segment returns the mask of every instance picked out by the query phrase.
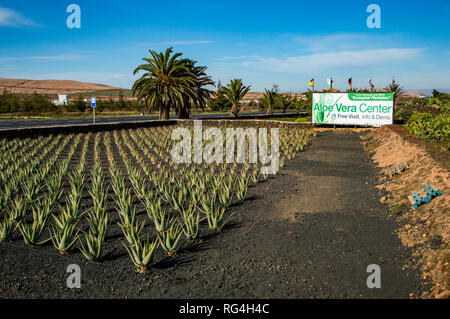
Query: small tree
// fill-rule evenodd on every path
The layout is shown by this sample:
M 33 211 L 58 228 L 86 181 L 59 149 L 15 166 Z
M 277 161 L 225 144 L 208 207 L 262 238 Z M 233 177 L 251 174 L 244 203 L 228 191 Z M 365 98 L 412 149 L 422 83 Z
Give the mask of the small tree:
M 117 103 L 117 107 L 119 110 L 123 110 L 127 108 L 127 103 L 123 94 L 122 91 L 119 91 L 119 95 Z
M 230 109 L 232 106 L 231 102 L 222 94 L 220 90 L 219 90 L 215 97 L 210 99 L 209 99 L 208 103 L 210 111 L 224 111 Z
M 308 91 L 304 93 L 304 99 L 302 99 L 302 106 L 305 110 L 309 116 L 312 116 L 312 103 L 313 91 L 309 90 Z
M 273 108 L 275 103 L 277 102 L 278 96 L 278 86 L 274 84 L 271 90 L 269 90 L 265 89 L 265 92 L 261 100 L 263 106 L 267 108 L 267 112 L 265 112 L 269 115 L 273 114 L 272 108 Z
M 79 112 L 85 112 L 87 107 L 87 103 L 84 100 L 82 96 L 83 95 L 79 95 L 76 100 L 71 103 L 72 109 Z
M 232 106 L 231 109 L 231 113 L 233 117 L 236 117 L 239 112 L 239 104 L 243 97 L 248 93 L 252 86 L 244 86 L 241 79 L 233 79 L 225 86 L 221 86 L 219 90 L 218 94 L 222 94 L 229 101 Z
M 291 107 L 293 104 L 293 100 L 290 96 L 280 95 L 279 94 L 278 98 L 281 109 L 282 107 L 283 113 L 285 113 L 287 108 Z
M 385 88 L 388 92 L 390 92 L 394 94 L 393 99 L 394 112 L 395 112 L 396 102 L 400 96 L 403 91 L 399 84 L 394 83 L 389 85 Z

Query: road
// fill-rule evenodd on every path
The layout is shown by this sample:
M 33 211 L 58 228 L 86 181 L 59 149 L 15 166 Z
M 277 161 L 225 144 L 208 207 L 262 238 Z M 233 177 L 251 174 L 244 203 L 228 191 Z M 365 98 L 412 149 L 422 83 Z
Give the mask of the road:
M 92 118 L 66 118 L 64 119 L 42 119 L 18 120 L 0 121 L 0 129 L 8 129 L 25 128 L 42 127 L 65 126 L 85 124 L 91 124 L 93 120 Z M 140 121 L 157 120 L 159 116 L 126 116 L 122 117 L 96 117 L 96 123 L 123 123 Z M 220 114 L 191 114 L 190 119 L 230 119 L 230 113 L 222 113 Z M 248 113 L 240 113 L 239 117 L 248 116 L 252 116 L 265 115 L 265 112 L 250 112 Z M 286 111 L 286 113 L 278 112 L 274 112 L 273 115 L 289 114 L 298 113 L 295 111 Z M 171 114 L 170 119 L 175 119 L 178 117 Z

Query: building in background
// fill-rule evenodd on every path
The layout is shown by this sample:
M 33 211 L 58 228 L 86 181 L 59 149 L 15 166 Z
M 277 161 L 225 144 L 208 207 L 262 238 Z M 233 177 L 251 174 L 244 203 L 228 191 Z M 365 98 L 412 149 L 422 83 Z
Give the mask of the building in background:
M 54 103 L 52 104 L 59 105 L 64 105 L 68 104 L 68 95 L 66 94 L 58 94 L 58 100 L 51 101 Z

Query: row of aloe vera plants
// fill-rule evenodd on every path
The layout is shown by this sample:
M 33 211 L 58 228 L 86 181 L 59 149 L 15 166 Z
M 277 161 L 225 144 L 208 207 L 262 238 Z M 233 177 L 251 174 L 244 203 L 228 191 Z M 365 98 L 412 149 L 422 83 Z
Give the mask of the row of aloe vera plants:
M 27 246 L 35 247 L 50 241 L 61 254 L 67 254 L 76 246 L 89 261 L 98 261 L 102 259 L 108 229 L 113 222 L 108 210 L 111 201 L 124 239 L 123 244 L 138 272 L 145 272 L 156 260 L 156 252 L 160 247 L 168 256 L 172 256 L 191 243 L 201 241 L 201 225 L 214 232 L 221 231 L 233 215 L 233 203 L 243 202 L 247 197 L 249 185 L 258 183 L 268 178 L 259 174 L 259 164 L 174 164 L 171 159 L 170 151 L 174 142 L 170 139 L 172 127 L 157 127 L 88 134 L 48 136 L 31 139 L 0 140 L 0 167 L 5 168 L 0 175 L 0 207 L 3 217 L 0 223 L 0 242 L 11 239 L 13 232 L 18 230 Z M 311 132 L 303 129 L 280 130 L 280 165 L 282 166 L 307 144 Z M 83 202 L 83 196 L 88 193 L 91 200 Z M 137 218 L 142 213 L 146 218 Z

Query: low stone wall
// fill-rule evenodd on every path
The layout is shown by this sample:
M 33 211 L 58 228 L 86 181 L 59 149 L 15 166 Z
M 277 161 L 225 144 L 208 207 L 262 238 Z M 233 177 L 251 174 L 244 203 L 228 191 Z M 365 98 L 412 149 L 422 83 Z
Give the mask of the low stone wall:
M 47 126 L 27 128 L 7 129 L 0 130 L 0 138 L 31 137 L 41 135 L 45 136 L 52 134 L 68 134 L 94 132 L 137 128 L 144 127 L 149 127 L 173 125 L 180 123 L 191 123 L 195 120 L 172 119 L 174 120 L 160 120 L 138 121 L 129 122 L 109 123 L 86 124 L 64 125 Z M 292 113 L 281 113 L 283 114 L 265 115 L 258 115 L 240 116 L 236 118 L 222 119 L 200 119 L 205 125 L 228 126 L 242 126 L 248 127 L 256 124 L 259 128 L 264 121 L 264 127 L 288 127 L 291 125 L 299 125 L 299 123 L 276 121 L 265 121 L 264 118 L 285 117 L 296 117 L 304 114 Z
M 168 120 L 164 121 L 156 120 L 150 121 L 141 121 L 121 123 L 106 123 L 92 124 L 62 125 L 47 127 L 48 126 L 42 127 L 24 128 L 0 130 L 0 138 L 31 137 L 40 135 L 61 134 L 86 133 L 91 132 L 107 131 L 136 128 L 172 125 L 176 125 L 178 120 Z
M 235 127 L 263 127 L 270 128 L 274 127 L 283 128 L 297 127 L 312 128 L 312 123 L 299 122 L 301 123 L 272 120 L 263 120 L 259 119 L 251 120 L 238 120 L 240 121 L 232 120 L 226 120 L 222 119 L 218 120 L 202 120 L 202 125 L 205 126 Z M 192 126 L 194 121 L 195 120 L 178 120 L 178 124 L 186 126 Z

